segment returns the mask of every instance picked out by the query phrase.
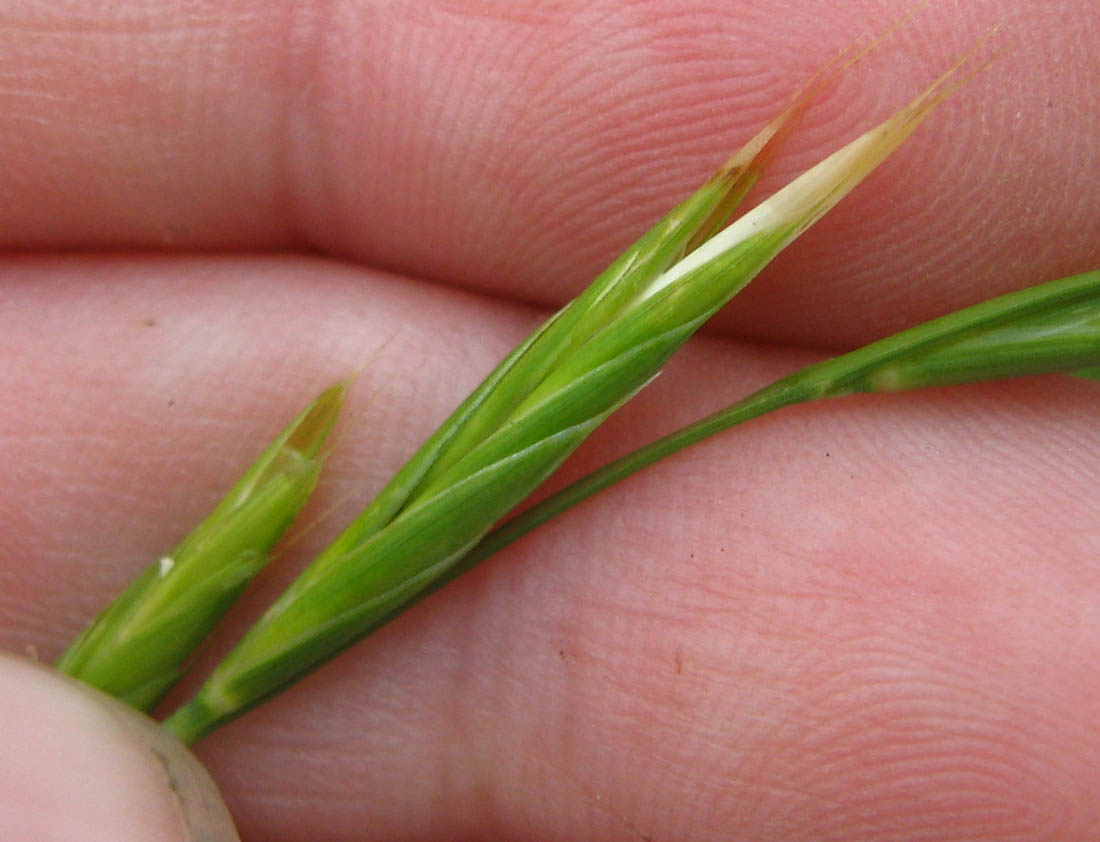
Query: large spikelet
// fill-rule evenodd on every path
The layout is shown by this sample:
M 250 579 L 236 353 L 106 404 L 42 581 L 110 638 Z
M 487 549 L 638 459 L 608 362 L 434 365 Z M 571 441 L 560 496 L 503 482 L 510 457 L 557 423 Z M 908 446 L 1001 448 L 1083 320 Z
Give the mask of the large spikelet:
M 195 739 L 317 666 L 446 576 L 498 521 L 535 489 L 604 419 L 649 382 L 677 349 L 785 247 L 833 206 L 898 147 L 951 89 L 950 73 L 898 113 L 826 159 L 722 231 L 692 249 L 699 232 L 713 230 L 757 178 L 763 162 L 804 104 L 797 100 L 701 188 L 617 259 L 585 292 L 550 319 L 502 363 L 424 445 L 356 522 L 302 574 L 217 668 L 196 696 L 168 719 L 166 725 L 187 742 Z

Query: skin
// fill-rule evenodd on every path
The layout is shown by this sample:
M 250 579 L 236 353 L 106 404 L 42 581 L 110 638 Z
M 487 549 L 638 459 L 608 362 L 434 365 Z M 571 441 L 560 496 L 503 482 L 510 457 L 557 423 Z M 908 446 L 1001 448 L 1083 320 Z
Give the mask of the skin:
M 0 285 L 0 646 L 50 660 L 144 563 L 171 547 L 307 399 L 365 362 L 312 513 L 199 663 L 207 667 L 508 349 L 775 112 L 786 96 L 861 32 L 881 32 L 910 7 L 900 2 L 559 2 L 73 3 L 16 5 L 0 13 L 0 236 L 8 250 Z M 613 489 L 516 545 L 288 691 L 195 747 L 229 804 L 244 840 L 727 840 L 1093 839 L 1099 819 L 1100 579 L 1098 384 L 1053 377 L 801 407 L 711 440 Z M 562 473 L 572 477 L 810 360 L 994 294 L 1099 265 L 1100 110 L 1099 32 L 1090 0 L 932 4 L 822 96 L 761 186 L 773 188 L 909 99 L 1003 18 L 994 65 L 952 98 L 887 165 L 769 269 L 646 393 L 602 428 Z

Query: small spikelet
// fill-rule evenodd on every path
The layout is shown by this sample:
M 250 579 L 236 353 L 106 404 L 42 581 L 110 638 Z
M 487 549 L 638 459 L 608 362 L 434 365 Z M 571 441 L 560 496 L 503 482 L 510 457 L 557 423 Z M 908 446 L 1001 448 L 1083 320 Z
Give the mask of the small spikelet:
M 90 625 L 63 655 L 57 668 L 144 710 L 150 710 L 174 684 L 194 652 L 236 597 L 266 562 L 269 551 L 307 501 L 323 464 L 322 448 L 340 410 L 348 385 L 345 381 L 326 390 L 305 409 L 263 453 L 214 510 L 171 554 L 165 555 L 147 567 L 140 577 Z

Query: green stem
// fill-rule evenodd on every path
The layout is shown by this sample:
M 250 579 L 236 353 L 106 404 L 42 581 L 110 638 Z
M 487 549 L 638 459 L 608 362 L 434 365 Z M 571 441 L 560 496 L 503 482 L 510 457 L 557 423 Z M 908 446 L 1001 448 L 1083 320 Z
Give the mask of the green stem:
M 637 472 L 677 452 L 717 433 L 785 407 L 812 399 L 813 395 L 793 378 L 785 378 L 760 390 L 731 406 L 659 439 L 612 462 L 574 482 L 509 520 L 486 536 L 449 574 L 447 581 L 459 575 L 568 509 Z

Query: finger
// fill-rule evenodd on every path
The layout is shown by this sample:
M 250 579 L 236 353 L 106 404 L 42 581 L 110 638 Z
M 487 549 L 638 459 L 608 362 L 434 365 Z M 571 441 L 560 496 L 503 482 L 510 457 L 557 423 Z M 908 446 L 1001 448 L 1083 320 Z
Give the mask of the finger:
M 229 842 L 238 838 L 227 811 L 207 773 L 193 755 L 150 720 L 117 701 L 34 662 L 0 652 L 0 742 L 0 829 L 6 839 L 80 839 L 89 842 Z
M 1095 700 L 1097 557 L 1095 470 L 1100 393 L 1090 385 L 1049 378 L 803 408 L 731 433 L 639 476 L 533 536 L 198 747 L 228 797 L 246 839 L 507 838 L 848 839 L 852 838 L 1089 839 L 1097 823 Z M 316 511 L 342 502 L 353 510 L 525 328 L 531 313 L 448 291 L 322 265 L 194 260 L 188 263 L 28 263 L 14 267 L 2 334 L 15 361 L 3 386 L 24 400 L 4 407 L 5 500 L 0 629 L 9 648 L 35 642 L 48 658 L 144 563 L 169 547 L 311 392 L 362 362 L 363 348 L 389 343 L 364 373 Z M 612 453 L 794 366 L 797 355 L 709 340 L 693 344 L 682 361 L 577 455 L 581 465 Z M 344 517 L 332 516 L 296 542 L 235 617 L 244 623 Z
M 197 11 L 194 4 L 14 6 L 0 27 L 0 151 L 6 160 L 0 226 L 6 246 L 308 247 L 547 306 L 560 304 L 766 120 L 813 73 L 862 33 L 882 31 L 912 7 L 900 2 L 782 4 L 582 2 L 575 0 L 518 12 L 509 4 L 415 3 L 248 4 Z M 1099 176 L 1096 52 L 1100 31 L 1078 23 L 1091 18 L 1091 0 L 1067 0 L 1029 5 L 991 0 L 983 3 L 940 4 L 916 14 L 895 39 L 842 78 L 797 134 L 764 189 L 776 186 L 917 93 L 995 23 L 1007 23 L 996 46 L 1009 45 L 990 72 L 956 96 L 887 168 L 777 266 L 720 324 L 768 341 L 833 346 L 852 344 L 988 295 L 1094 266 L 1100 259 L 1094 232 L 1100 197 L 1077 187 Z

